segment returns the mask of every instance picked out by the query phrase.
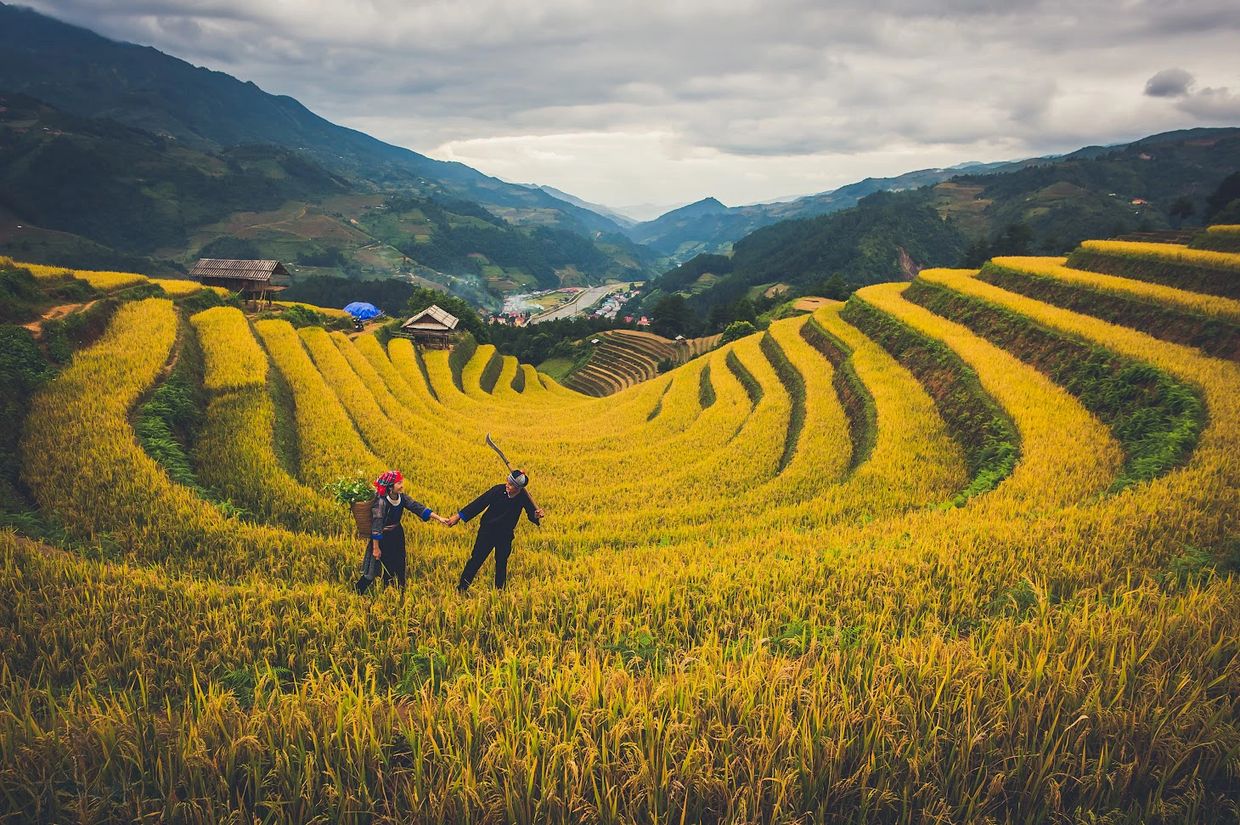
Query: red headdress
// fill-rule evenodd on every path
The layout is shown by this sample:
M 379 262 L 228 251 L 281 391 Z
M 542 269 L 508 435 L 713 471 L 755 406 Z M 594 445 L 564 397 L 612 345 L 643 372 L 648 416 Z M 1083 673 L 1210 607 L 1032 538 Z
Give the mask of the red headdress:
M 389 493 L 396 483 L 403 481 L 403 476 L 399 471 L 394 470 L 383 473 L 373 484 L 377 493 L 381 495 L 385 495 Z

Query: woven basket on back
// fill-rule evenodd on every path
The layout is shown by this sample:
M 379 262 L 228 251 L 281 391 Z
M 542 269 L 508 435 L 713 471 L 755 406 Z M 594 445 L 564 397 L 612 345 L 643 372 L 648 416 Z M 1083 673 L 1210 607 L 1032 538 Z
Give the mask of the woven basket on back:
M 350 504 L 351 510 L 356 522 L 357 536 L 360 538 L 369 538 L 371 534 L 371 501 L 361 501 Z

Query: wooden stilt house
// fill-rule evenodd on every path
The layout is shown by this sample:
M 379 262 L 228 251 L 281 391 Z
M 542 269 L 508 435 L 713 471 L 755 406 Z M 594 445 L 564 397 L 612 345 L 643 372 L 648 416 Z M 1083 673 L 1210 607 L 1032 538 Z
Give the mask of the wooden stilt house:
M 395 334 L 407 338 L 427 348 L 440 349 L 450 348 L 460 320 L 436 305 L 432 305 L 407 320 Z
M 199 260 L 190 271 L 190 276 L 206 286 L 219 286 L 240 294 L 243 300 L 260 303 L 265 301 L 269 304 L 274 294 L 286 289 L 289 273 L 279 260 L 248 260 L 203 258 Z

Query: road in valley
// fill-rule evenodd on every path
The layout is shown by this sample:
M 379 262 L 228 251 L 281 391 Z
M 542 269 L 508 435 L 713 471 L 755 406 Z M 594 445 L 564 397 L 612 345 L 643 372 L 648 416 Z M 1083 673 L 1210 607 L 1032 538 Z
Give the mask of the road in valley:
M 577 294 L 572 301 L 534 316 L 530 319 L 529 323 L 533 324 L 547 321 L 570 318 L 583 312 L 596 304 L 611 293 L 627 289 L 630 285 L 623 283 L 609 284 L 588 288 Z

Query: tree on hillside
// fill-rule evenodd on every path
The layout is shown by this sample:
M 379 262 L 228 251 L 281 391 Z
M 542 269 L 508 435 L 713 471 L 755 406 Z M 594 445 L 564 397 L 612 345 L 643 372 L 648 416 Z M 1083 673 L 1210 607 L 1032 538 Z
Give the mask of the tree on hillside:
M 1240 223 L 1240 172 L 1235 172 L 1224 179 L 1215 191 L 1207 198 L 1205 216 L 1206 224 L 1231 223 Z
M 963 265 L 967 267 L 978 267 L 994 256 L 1022 256 L 1031 254 L 1031 246 L 1033 239 L 1033 233 L 1030 227 L 1022 222 L 1015 222 L 1007 225 L 1001 233 L 989 240 L 981 238 L 970 245 L 963 257 Z
M 818 280 L 811 284 L 805 294 L 837 300 L 846 300 L 854 288 L 845 282 L 844 278 L 839 273 Z
M 993 242 L 991 256 L 1021 256 L 1030 254 L 1030 245 L 1033 239 L 1033 232 L 1027 224 L 1017 222 L 1007 226 Z
M 342 308 L 350 302 L 361 301 L 372 303 L 389 315 L 395 317 L 401 314 L 417 287 L 407 282 L 395 279 L 363 280 L 333 276 L 315 276 L 311 277 L 298 277 L 284 294 L 285 298 L 324 307 Z
M 688 337 L 694 328 L 694 320 L 684 297 L 679 294 L 670 294 L 662 297 L 655 305 L 652 311 L 652 330 L 656 333 L 665 337 L 673 338 L 677 335 L 684 335 Z
M 1180 196 L 1169 206 L 1168 213 L 1172 219 L 1174 228 L 1180 228 L 1183 224 L 1185 220 L 1195 214 L 1196 210 L 1192 200 L 1184 196 Z
M 729 323 L 723 331 L 720 345 L 726 344 L 755 333 L 758 330 L 752 322 L 740 320 Z
M 738 321 L 743 321 L 752 324 L 756 324 L 758 312 L 752 301 L 744 297 L 732 302 L 715 305 L 710 311 L 707 322 L 707 330 L 712 331 L 722 331 L 732 323 Z

